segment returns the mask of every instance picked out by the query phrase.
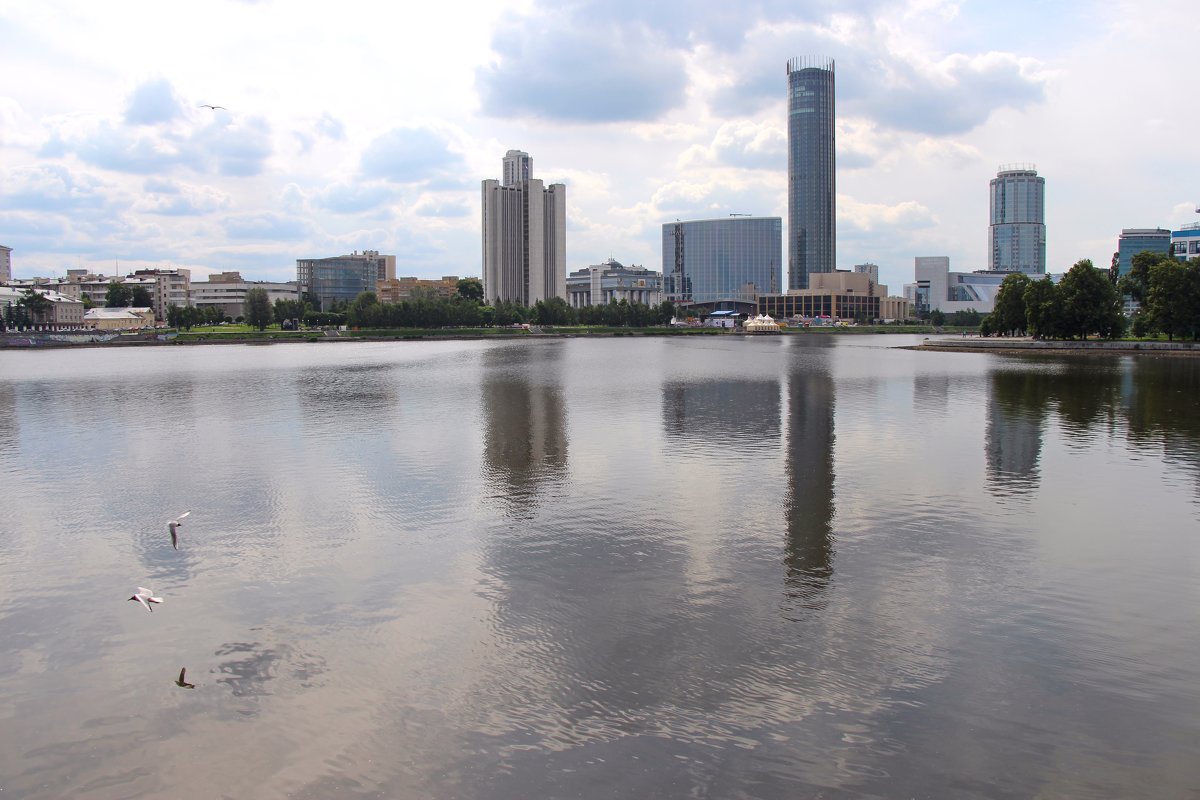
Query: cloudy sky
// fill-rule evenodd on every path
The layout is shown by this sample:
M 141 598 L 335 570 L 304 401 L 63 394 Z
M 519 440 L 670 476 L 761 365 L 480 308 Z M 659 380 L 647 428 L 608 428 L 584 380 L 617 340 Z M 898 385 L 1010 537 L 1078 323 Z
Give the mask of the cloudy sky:
M 609 258 L 660 269 L 662 222 L 743 213 L 786 217 L 786 59 L 821 54 L 836 59 L 838 130 L 838 267 L 874 260 L 895 294 L 911 278 L 914 255 L 948 255 L 955 270 L 986 268 L 988 183 L 1000 163 L 1033 162 L 1047 181 L 1048 267 L 1058 273 L 1082 257 L 1107 266 L 1121 227 L 1175 226 L 1200 220 L 1200 105 L 1194 96 L 1200 20 L 1191 2 L 946 2 L 942 0 L 516 0 L 475 4 L 210 0 L 186 4 L 136 1 L 0 0 L 0 243 L 12 247 L 15 276 L 50 275 L 81 266 L 110 274 L 143 266 L 184 266 L 196 272 L 236 269 L 252 279 L 292 280 L 296 260 L 370 249 L 398 255 L 398 275 L 480 275 L 480 179 L 499 176 L 503 152 L 516 147 L 533 155 L 535 177 L 567 184 L 569 270 Z

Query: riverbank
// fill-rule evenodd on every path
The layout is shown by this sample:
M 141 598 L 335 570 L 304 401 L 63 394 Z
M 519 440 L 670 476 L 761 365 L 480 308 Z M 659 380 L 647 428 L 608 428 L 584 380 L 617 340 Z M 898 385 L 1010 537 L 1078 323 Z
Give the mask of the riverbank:
M 222 330 L 118 332 L 52 332 L 0 334 L 0 349 L 151 346 L 215 344 L 255 344 L 344 342 L 363 341 L 414 341 L 602 337 L 718 336 L 760 336 L 765 334 L 716 328 L 658 328 L 543 327 L 533 326 L 525 328 L 413 329 L 353 330 L 322 329 L 293 331 L 270 330 L 226 332 Z M 940 332 L 926 326 L 856 326 L 783 329 L 779 335 L 807 336 L 883 334 L 927 334 Z
M 964 352 L 1027 355 L 1136 355 L 1200 357 L 1200 343 L 1189 342 L 1098 340 L 1072 341 L 1044 341 L 1029 339 L 968 337 L 960 338 L 928 339 L 920 345 L 905 347 L 900 349 L 948 352 Z

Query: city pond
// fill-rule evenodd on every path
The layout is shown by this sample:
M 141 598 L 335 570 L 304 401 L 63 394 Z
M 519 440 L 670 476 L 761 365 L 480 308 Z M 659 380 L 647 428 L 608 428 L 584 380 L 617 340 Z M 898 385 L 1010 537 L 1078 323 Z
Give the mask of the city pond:
M 18 798 L 253 797 L 433 798 L 1184 797 L 1200 791 L 1200 360 L 1178 357 L 1032 357 L 902 350 L 913 336 L 794 335 L 207 346 L 0 352 L 0 791 Z M 164 598 L 151 612 L 129 598 L 140 585 Z M 165 523 L 186 510 L 176 551 Z

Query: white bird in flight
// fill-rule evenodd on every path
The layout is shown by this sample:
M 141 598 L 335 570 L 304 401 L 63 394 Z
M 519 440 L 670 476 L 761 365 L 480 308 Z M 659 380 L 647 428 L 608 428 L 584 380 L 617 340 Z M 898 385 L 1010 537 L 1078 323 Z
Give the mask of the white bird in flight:
M 158 604 L 163 602 L 162 598 L 154 596 L 153 590 L 142 587 L 137 587 L 137 592 L 127 600 L 132 601 L 137 601 L 143 605 L 148 611 L 153 611 L 150 603 Z
M 201 104 L 200 107 L 208 108 L 214 110 L 220 109 L 221 110 L 229 110 L 222 106 L 209 104 Z
M 190 514 L 190 510 L 181 514 L 173 520 L 168 522 L 168 526 L 173 547 L 178 550 L 177 540 L 178 542 L 177 528 L 182 525 L 182 520 Z

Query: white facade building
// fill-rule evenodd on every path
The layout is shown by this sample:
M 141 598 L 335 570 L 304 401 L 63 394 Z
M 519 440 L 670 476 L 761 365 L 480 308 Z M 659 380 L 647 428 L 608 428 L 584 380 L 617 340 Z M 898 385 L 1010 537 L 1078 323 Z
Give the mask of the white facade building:
M 541 180 L 532 179 L 532 158 L 520 151 L 509 151 L 504 160 L 505 182 L 490 179 L 482 181 L 482 209 L 483 281 L 485 301 L 513 301 L 529 306 L 552 297 L 566 298 L 565 186 L 557 183 L 545 188 Z
M 944 256 L 915 258 L 915 283 L 905 285 L 905 298 L 911 300 L 918 315 L 936 310 L 945 313 L 974 310 L 982 314 L 990 313 L 994 310 L 995 298 L 1001 284 L 1009 272 L 979 271 L 964 273 L 949 271 L 950 259 Z
M 219 307 L 224 316 L 235 318 L 244 315 L 244 305 L 247 292 L 253 288 L 261 288 L 267 291 L 268 299 L 272 306 L 277 299 L 297 301 L 301 298 L 300 284 L 296 282 L 275 282 L 247 281 L 243 279 L 239 272 L 238 271 L 209 274 L 207 281 L 191 283 L 191 304 L 198 308 Z
M 627 267 L 610 258 L 602 264 L 586 267 L 571 273 L 566 279 L 568 304 L 575 308 L 625 301 L 653 306 L 663 302 L 663 285 L 662 274 L 637 265 Z

